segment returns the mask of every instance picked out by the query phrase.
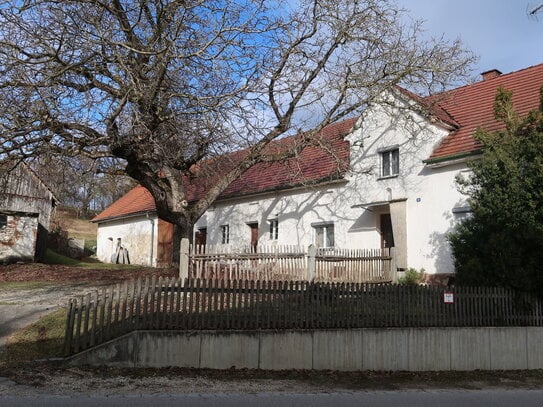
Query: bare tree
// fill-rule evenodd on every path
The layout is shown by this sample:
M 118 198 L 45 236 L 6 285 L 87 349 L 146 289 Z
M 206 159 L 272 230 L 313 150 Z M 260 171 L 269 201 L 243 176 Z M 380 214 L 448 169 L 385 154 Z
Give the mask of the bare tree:
M 326 125 L 358 113 L 398 83 L 416 91 L 436 92 L 466 77 L 473 56 L 461 47 L 460 41 L 422 40 L 420 22 L 411 20 L 392 0 L 304 0 L 296 1 L 234 0 L 76 0 L 70 1 L 28 0 L 0 3 L 0 119 L 1 155 L 36 156 L 47 150 L 66 155 L 84 155 L 98 160 L 114 156 L 125 161 L 125 172 L 146 187 L 156 200 L 158 216 L 179 226 L 182 236 L 191 236 L 193 224 L 228 186 L 255 163 L 296 155 Z M 277 154 L 268 144 L 286 133 L 301 132 L 291 150 Z M 202 174 L 205 168 L 213 170 L 196 201 L 188 199 L 194 172 Z M 244 153 L 223 155 L 241 147 Z
M 34 171 L 39 174 L 41 179 L 51 188 L 61 204 L 76 209 L 81 217 L 88 217 L 92 210 L 103 210 L 135 185 L 126 175 L 116 173 L 115 169 L 120 168 L 109 160 L 105 162 L 99 162 L 84 156 L 74 156 L 53 155 L 46 152 L 38 157 L 34 157 L 29 164 Z M 107 164 L 106 168 L 102 167 Z

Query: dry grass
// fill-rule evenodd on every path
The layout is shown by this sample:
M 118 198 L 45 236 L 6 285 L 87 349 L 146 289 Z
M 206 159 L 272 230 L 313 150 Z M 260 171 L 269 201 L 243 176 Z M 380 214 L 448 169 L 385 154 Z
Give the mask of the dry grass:
M 97 224 L 93 223 L 86 219 L 78 219 L 73 210 L 61 209 L 57 209 L 56 216 L 56 221 L 60 224 L 61 228 L 68 233 L 68 237 L 73 238 L 89 240 L 96 240 L 97 230 Z
M 14 367 L 33 360 L 50 358 L 62 356 L 66 322 L 66 309 L 62 308 L 44 316 L 34 323 L 12 335 L 8 340 L 2 353 L 0 353 L 0 367 Z

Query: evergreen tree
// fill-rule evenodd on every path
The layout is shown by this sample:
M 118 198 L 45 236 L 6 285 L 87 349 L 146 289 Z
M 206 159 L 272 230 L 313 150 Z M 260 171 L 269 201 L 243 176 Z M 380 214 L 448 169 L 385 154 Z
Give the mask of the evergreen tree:
M 495 117 L 506 125 L 503 130 L 494 132 L 478 130 L 475 137 L 483 143 L 482 159 L 469 164 L 473 172 L 469 179 L 458 180 L 462 191 L 468 195 L 473 215 L 464 221 L 450 237 L 454 256 L 458 283 L 466 285 L 496 285 L 509 287 L 543 296 L 543 86 L 540 93 L 540 108 L 523 117 L 515 113 L 512 103 L 512 94 L 501 87 L 498 91 L 495 104 Z

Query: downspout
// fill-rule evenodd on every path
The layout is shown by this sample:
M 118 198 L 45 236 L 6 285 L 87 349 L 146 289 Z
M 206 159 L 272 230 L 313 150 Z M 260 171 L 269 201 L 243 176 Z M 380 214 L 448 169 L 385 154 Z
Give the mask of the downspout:
M 150 257 L 150 266 L 153 267 L 154 267 L 153 263 L 154 253 L 154 226 L 155 224 L 154 219 L 150 218 L 149 213 L 148 211 L 146 214 L 147 219 L 150 220 L 151 224 L 151 238 Z

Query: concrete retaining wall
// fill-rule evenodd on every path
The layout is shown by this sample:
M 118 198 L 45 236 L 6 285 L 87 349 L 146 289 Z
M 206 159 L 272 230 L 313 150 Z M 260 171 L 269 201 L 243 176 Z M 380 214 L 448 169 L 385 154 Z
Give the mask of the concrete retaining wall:
M 218 369 L 241 368 L 274 370 L 291 369 L 326 369 L 350 371 L 363 370 L 394 371 L 415 371 L 539 369 L 543 369 L 543 327 L 524 327 L 502 328 L 488 327 L 484 328 L 410 328 L 298 331 L 137 331 L 71 357 L 68 363 L 128 367 L 165 367 L 169 366 Z

